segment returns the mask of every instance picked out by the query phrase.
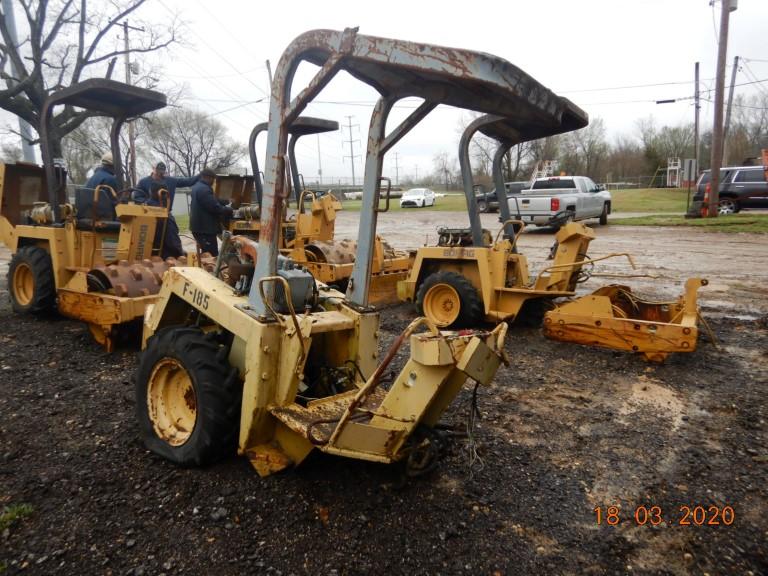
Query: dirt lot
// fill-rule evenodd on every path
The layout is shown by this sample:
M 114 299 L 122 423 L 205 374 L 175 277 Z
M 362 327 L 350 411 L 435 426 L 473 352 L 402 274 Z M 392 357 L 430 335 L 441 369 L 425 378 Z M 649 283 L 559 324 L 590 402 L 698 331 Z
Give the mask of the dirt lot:
M 643 271 L 660 279 L 633 278 L 628 283 L 649 296 L 677 294 L 685 277 L 701 274 L 712 282 L 701 294 L 705 312 L 721 344 L 718 350 L 702 339 L 697 353 L 670 358 L 665 365 L 648 365 L 633 356 L 546 341 L 536 329 L 513 328 L 507 342 L 513 365 L 500 370 L 493 385 L 479 390 L 481 418 L 473 436 L 479 458 L 470 469 L 468 439 L 454 438 L 445 459 L 432 475 L 401 485 L 398 469 L 315 454 L 298 469 L 260 480 L 245 459 L 233 459 L 204 470 L 177 469 L 145 451 L 138 438 L 131 381 L 138 353 L 125 349 L 108 356 L 93 343 L 83 325 L 56 318 L 38 320 L 9 312 L 4 271 L 0 284 L 0 505 L 29 504 L 32 510 L 0 533 L 0 563 L 8 574 L 468 574 L 768 574 L 768 435 L 766 403 L 768 356 L 766 237 L 611 227 L 600 229 L 591 254 L 631 250 Z M 462 215 L 418 213 L 407 219 L 384 214 L 379 231 L 400 248 L 434 233 L 434 217 L 462 225 Z M 389 309 L 382 319 L 383 348 L 413 317 L 407 305 Z M 522 236 L 521 248 L 540 266 L 553 237 L 550 233 L 532 232 Z M 447 423 L 465 425 L 471 395 L 466 391 L 446 414 Z M 639 506 L 658 506 L 665 522 L 639 525 L 634 516 Z M 734 508 L 732 525 L 706 525 L 714 517 L 710 506 Z M 706 523 L 700 526 L 680 506 L 704 507 Z M 606 524 L 607 506 L 620 505 L 619 523 Z M 352 233 L 355 214 L 343 214 L 338 229 Z M 604 272 L 627 271 L 625 264 L 601 267 Z M 488 227 L 496 229 L 493 216 L 486 216 Z M 595 278 L 593 288 L 612 279 Z M 602 514 L 601 526 L 595 520 L 598 505 Z

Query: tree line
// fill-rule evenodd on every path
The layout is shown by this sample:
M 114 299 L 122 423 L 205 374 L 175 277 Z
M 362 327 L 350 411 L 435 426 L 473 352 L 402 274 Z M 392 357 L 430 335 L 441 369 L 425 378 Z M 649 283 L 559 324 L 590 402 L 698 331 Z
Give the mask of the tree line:
M 519 144 L 513 147 L 507 155 L 503 164 L 505 181 L 517 181 L 529 179 L 538 163 L 548 160 L 556 160 L 561 171 L 570 174 L 586 175 L 599 182 L 620 182 L 637 184 L 641 187 L 663 184 L 661 178 L 654 178 L 660 168 L 665 169 L 669 158 L 695 158 L 694 123 L 687 123 L 674 126 L 658 125 L 653 116 L 637 120 L 633 133 L 618 135 L 609 140 L 603 118 L 592 119 L 586 128 L 573 132 Z M 739 165 L 759 162 L 761 150 L 768 147 L 768 92 L 763 91 L 749 96 L 739 95 L 734 99 L 731 121 L 726 140 L 725 165 Z M 461 187 L 461 177 L 457 158 L 442 151 L 433 156 L 433 170 L 421 180 L 413 183 L 449 189 Z M 496 142 L 480 135 L 474 138 L 470 150 L 475 182 L 492 187 L 491 167 Z M 700 170 L 709 169 L 712 137 L 711 129 L 701 132 L 699 146 Z M 466 120 L 460 127 L 460 132 L 467 124 Z

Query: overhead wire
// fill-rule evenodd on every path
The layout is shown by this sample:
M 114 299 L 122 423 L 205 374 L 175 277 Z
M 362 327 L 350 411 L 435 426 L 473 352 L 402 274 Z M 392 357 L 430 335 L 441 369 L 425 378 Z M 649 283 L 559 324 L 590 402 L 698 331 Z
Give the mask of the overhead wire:
M 249 81 L 253 85 L 266 97 L 258 100 L 246 101 L 239 99 L 236 93 L 226 86 L 213 81 L 211 76 L 207 75 L 199 66 L 182 57 L 182 60 L 191 68 L 200 72 L 200 78 L 207 81 L 222 93 L 233 97 L 232 102 L 242 102 L 238 105 L 224 110 L 218 110 L 209 104 L 207 99 L 197 98 L 190 98 L 202 102 L 214 111 L 208 117 L 222 115 L 235 124 L 250 132 L 254 126 L 248 126 L 234 117 L 228 114 L 231 111 L 264 102 L 268 98 L 268 94 L 257 85 Z M 266 120 L 268 115 L 258 110 L 257 114 L 258 120 Z M 161 0 L 158 1 L 168 13 L 173 14 L 172 10 Z M 227 61 L 219 52 L 214 49 L 206 42 L 203 42 L 223 60 Z M 308 159 L 316 158 L 307 154 L 303 154 L 297 151 L 296 155 Z M 243 73 L 230 64 L 236 72 L 236 76 L 243 76 Z M 303 143 L 299 141 L 299 146 Z

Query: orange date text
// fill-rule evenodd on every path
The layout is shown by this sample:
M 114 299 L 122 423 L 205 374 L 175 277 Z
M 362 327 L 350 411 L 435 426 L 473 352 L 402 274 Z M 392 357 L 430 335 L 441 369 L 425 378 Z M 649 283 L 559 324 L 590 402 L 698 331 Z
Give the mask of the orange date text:
M 731 526 L 735 520 L 735 512 L 733 506 L 699 505 L 681 505 L 671 510 L 655 505 L 639 505 L 633 508 L 624 508 L 618 505 L 596 506 L 593 511 L 597 525 L 616 526 L 627 521 L 639 526 L 648 525 L 652 526 L 667 525 L 690 526 Z

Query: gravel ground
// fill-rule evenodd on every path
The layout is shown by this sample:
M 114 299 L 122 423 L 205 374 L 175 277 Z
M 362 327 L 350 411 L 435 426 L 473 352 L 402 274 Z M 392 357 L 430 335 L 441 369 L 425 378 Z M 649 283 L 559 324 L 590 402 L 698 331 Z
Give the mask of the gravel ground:
M 0 522 L 0 564 L 7 574 L 222 574 L 763 574 L 768 573 L 768 435 L 765 392 L 768 381 L 768 324 L 758 283 L 768 272 L 764 265 L 741 275 L 742 288 L 736 288 L 737 252 L 753 259 L 755 249 L 738 234 L 719 248 L 733 265 L 705 275 L 724 291 L 704 305 L 720 344 L 717 349 L 703 339 L 695 354 L 672 356 L 664 365 L 648 365 L 635 356 L 546 341 L 536 329 L 513 328 L 506 343 L 513 365 L 500 369 L 493 384 L 478 391 L 479 420 L 470 439 L 453 437 L 443 461 L 432 475 L 403 483 L 398 468 L 315 454 L 299 467 L 262 480 L 244 459 L 231 459 L 206 469 L 178 469 L 147 452 L 138 438 L 131 381 L 138 354 L 127 348 L 108 355 L 95 345 L 83 325 L 59 318 L 36 319 L 10 313 L 4 277 L 0 282 L 0 505 L 16 511 L 19 504 L 30 505 L 16 520 Z M 383 349 L 413 318 L 409 306 L 389 308 L 382 317 Z M 466 389 L 445 415 L 446 423 L 464 428 L 472 394 Z M 635 520 L 637 508 L 658 506 L 664 521 L 657 526 Z M 705 507 L 705 525 L 698 525 L 681 507 Z M 736 515 L 730 526 L 709 507 L 731 507 Z M 629 237 L 611 243 L 600 233 L 600 250 L 618 250 Z M 545 248 L 552 238 L 533 233 L 524 242 Z M 653 262 L 676 276 L 675 256 Z M 620 506 L 618 525 L 607 525 L 607 507 Z M 675 232 L 677 241 L 689 246 L 698 239 Z M 729 299 L 732 307 L 724 310 L 716 301 Z M 597 525 L 595 507 L 601 508 L 602 522 Z M 697 267 L 680 262 L 690 275 Z

